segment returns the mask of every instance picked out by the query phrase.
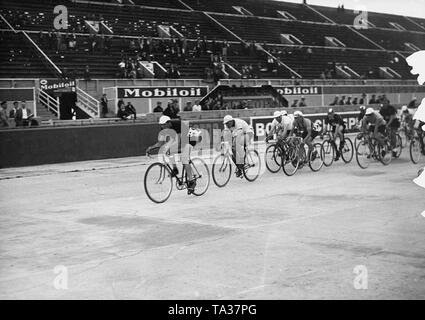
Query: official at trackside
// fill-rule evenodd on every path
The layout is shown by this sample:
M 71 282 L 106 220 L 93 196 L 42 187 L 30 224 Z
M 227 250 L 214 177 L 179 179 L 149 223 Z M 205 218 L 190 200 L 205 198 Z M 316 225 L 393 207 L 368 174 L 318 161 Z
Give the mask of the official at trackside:
M 7 103 L 6 101 L 2 101 L 1 103 L 0 114 L 0 127 L 9 127 L 8 117 L 7 112 Z

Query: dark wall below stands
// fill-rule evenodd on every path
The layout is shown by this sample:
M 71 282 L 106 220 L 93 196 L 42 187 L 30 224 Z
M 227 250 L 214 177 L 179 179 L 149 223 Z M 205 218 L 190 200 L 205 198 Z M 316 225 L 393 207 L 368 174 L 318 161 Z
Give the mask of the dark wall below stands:
M 38 165 L 79 161 L 119 158 L 145 155 L 146 148 L 157 141 L 157 136 L 160 130 L 156 119 L 151 119 L 153 123 L 145 124 L 129 124 L 101 125 L 77 127 L 52 128 L 48 127 L 44 128 L 3 130 L 0 131 L 0 168 Z M 183 116 L 184 120 L 189 120 L 191 124 L 208 131 L 211 138 L 211 146 L 215 138 L 213 130 L 223 128 L 222 119 L 226 113 L 231 113 L 235 116 L 250 122 L 250 116 L 263 116 L 267 114 L 258 114 L 261 110 L 236 110 L 232 111 L 220 111 L 206 119 L 189 119 Z M 302 109 L 305 114 L 320 113 L 327 113 L 328 107 L 308 107 Z M 358 106 L 334 106 L 335 112 L 358 110 Z M 269 109 L 267 115 L 273 114 L 274 110 Z M 291 114 L 294 110 L 288 110 Z
M 20 130 L 10 130 L 0 131 L 0 168 L 37 165 L 114 158 L 144 155 L 147 147 L 155 141 L 159 131 L 157 124 L 130 124 L 126 125 L 55 128 L 43 128 Z

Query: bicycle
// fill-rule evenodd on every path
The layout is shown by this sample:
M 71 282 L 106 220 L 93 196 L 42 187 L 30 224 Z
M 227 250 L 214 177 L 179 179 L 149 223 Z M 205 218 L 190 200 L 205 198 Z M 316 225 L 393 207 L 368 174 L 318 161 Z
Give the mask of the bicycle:
M 399 130 L 398 129 L 398 133 L 401 139 L 402 143 L 402 147 L 406 147 L 408 142 L 410 141 L 411 142 L 414 138 L 414 129 L 409 126 L 409 124 L 405 122 L 402 122 L 402 123 Z
M 336 140 L 335 135 L 331 133 L 328 133 L 324 135 L 329 137 L 322 142 L 323 153 L 322 156 L 325 167 L 330 167 L 333 163 L 335 161 L 336 157 L 337 150 L 335 149 L 336 145 Z M 353 143 L 351 139 L 344 135 L 344 141 L 342 150 L 340 151 L 340 155 L 343 161 L 343 162 L 347 164 L 351 162 L 354 156 L 354 148 Z M 322 138 L 323 139 L 323 135 Z
M 230 148 L 225 144 L 227 143 L 222 142 L 220 147 L 221 153 L 214 159 L 212 167 L 212 174 L 213 180 L 216 185 L 221 188 L 227 185 L 231 177 L 232 171 L 232 163 L 234 164 L 232 157 Z M 246 181 L 253 182 L 258 178 L 261 171 L 261 162 L 259 154 L 256 150 L 252 150 L 248 149 L 246 143 L 244 146 L 244 163 L 242 167 L 242 173 L 241 178 L 245 177 Z
M 281 169 L 282 165 L 282 157 L 284 153 L 285 147 L 282 145 L 286 142 L 280 140 L 274 141 L 272 141 L 270 145 L 266 148 L 265 155 L 265 160 L 266 168 L 272 173 L 276 173 Z
M 393 152 L 393 156 L 394 158 L 398 158 L 400 157 L 402 153 L 403 145 L 402 139 L 398 129 L 392 128 L 388 128 L 387 135 L 390 140 L 391 147 Z M 394 134 L 395 136 L 395 146 L 392 145 L 391 140 L 391 135 Z
M 425 143 L 425 135 L 420 136 L 416 131 L 410 143 L 409 150 L 410 160 L 411 158 L 412 163 L 417 164 L 419 163 L 421 159 L 425 154 Z M 421 144 L 421 140 L 419 139 L 422 139 L 422 146 Z
M 155 203 L 163 203 L 168 200 L 171 195 L 173 188 L 173 178 L 175 178 L 176 189 L 180 191 L 187 189 L 187 179 L 185 166 L 183 166 L 180 177 L 173 173 L 173 169 L 170 164 L 170 158 L 169 154 L 163 154 L 163 162 L 156 162 L 150 165 L 145 173 L 144 182 L 145 191 L 149 199 Z M 192 193 L 196 196 L 201 196 L 205 194 L 209 187 L 210 181 L 210 173 L 207 164 L 200 158 L 194 158 L 189 160 L 189 164 L 192 168 L 193 176 L 196 185 Z M 178 154 L 174 156 L 176 163 L 178 162 Z M 150 157 L 150 153 L 146 155 Z
M 380 162 L 384 165 L 388 165 L 392 160 L 390 144 L 388 139 L 384 138 L 384 144 L 379 143 L 377 139 L 372 136 L 372 133 L 365 134 L 361 134 L 357 136 L 359 143 L 356 148 L 356 161 L 360 168 L 364 169 L 368 168 L 372 159 Z
M 291 176 L 308 164 L 310 168 L 313 172 L 319 172 L 323 165 L 322 152 L 322 145 L 318 143 L 313 144 L 312 148 L 310 154 L 309 152 L 310 157 L 308 159 L 308 145 L 304 143 L 302 137 L 291 137 L 287 143 L 287 150 L 285 150 L 282 159 L 282 169 L 286 175 Z

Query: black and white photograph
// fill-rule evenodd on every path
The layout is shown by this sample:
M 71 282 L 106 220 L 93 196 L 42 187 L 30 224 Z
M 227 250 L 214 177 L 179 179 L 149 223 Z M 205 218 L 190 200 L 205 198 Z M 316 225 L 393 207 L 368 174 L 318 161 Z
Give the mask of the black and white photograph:
M 254 319 L 265 312 L 260 301 L 329 300 L 425 300 L 425 0 L 41 0 L 35 1 L 0 0 L 0 300 L 114 300 L 161 301 L 154 313 L 173 319 L 232 318 Z

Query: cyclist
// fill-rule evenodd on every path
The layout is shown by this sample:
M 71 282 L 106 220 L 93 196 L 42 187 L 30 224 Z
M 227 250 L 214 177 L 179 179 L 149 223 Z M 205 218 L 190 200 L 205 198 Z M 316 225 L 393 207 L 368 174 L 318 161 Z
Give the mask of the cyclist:
M 230 115 L 226 115 L 223 121 L 224 127 L 223 136 L 226 142 L 228 142 L 232 147 L 232 158 L 235 163 L 237 168 L 236 174 L 237 178 L 242 176 L 242 170 L 244 165 L 245 147 L 251 144 L 254 136 L 254 132 L 252 127 L 245 121 L 241 119 L 234 118 Z
M 425 145 L 424 141 L 425 135 L 425 122 L 423 122 L 418 119 L 412 121 L 414 121 L 414 131 L 415 129 L 418 135 L 422 154 L 425 155 Z
M 272 138 L 275 133 L 277 134 L 278 140 L 282 141 L 286 139 L 288 137 L 289 133 L 292 129 L 293 128 L 294 118 L 289 115 L 288 115 L 287 111 L 283 110 L 282 112 L 277 111 L 273 114 L 275 119 L 273 120 L 271 129 L 266 139 L 266 142 Z
M 326 130 L 325 134 L 328 131 L 329 127 L 332 127 L 332 136 L 331 143 L 336 151 L 336 156 L 335 161 L 338 161 L 342 152 L 342 150 L 344 146 L 344 141 L 345 137 L 344 136 L 346 128 L 346 124 L 341 116 L 336 113 L 335 113 L 333 109 L 329 109 L 327 117 L 325 119 Z M 337 148 L 335 140 L 338 136 L 340 139 L 339 149 Z
M 304 143 L 308 145 L 309 148 L 308 153 L 308 159 L 310 159 L 310 154 L 313 147 L 312 142 L 319 134 L 317 127 L 313 125 L 312 121 L 304 117 L 303 113 L 300 111 L 295 111 L 294 114 L 294 120 L 293 127 L 290 133 L 291 136 L 295 131 L 300 132 Z M 315 153 L 314 156 L 318 156 Z
M 369 126 L 369 132 L 371 126 L 373 129 L 373 137 L 383 146 L 384 142 L 383 136 L 385 135 L 386 127 L 386 122 L 383 118 L 380 113 L 376 111 L 372 108 L 367 108 L 365 114 L 365 116 L 362 122 L 362 126 L 361 129 L 362 133 L 359 138 L 361 138 L 361 135 L 367 133 Z
M 200 131 L 189 128 L 188 122 L 183 121 L 176 119 L 171 120 L 171 118 L 167 116 L 160 116 L 159 123 L 161 130 L 158 136 L 158 142 L 155 144 L 147 148 L 146 153 L 149 155 L 153 149 L 160 149 L 160 153 L 164 154 L 169 153 L 170 156 L 177 154 L 179 150 L 179 144 L 181 140 L 181 160 L 186 172 L 186 177 L 188 194 L 192 194 L 196 186 L 196 182 L 194 179 L 192 169 L 189 163 L 191 150 L 201 138 Z M 176 177 L 179 173 L 174 157 L 170 157 L 170 161 L 173 167 L 172 175 Z
M 389 104 L 389 102 L 388 101 L 383 104 L 381 104 L 381 108 L 379 112 L 382 116 L 386 122 L 386 127 L 388 130 L 391 144 L 392 148 L 393 148 L 392 153 L 394 157 L 397 155 L 396 144 L 397 143 L 396 138 L 396 133 L 398 129 L 400 126 L 400 122 L 398 118 L 397 117 L 397 111 L 395 107 Z
M 405 105 L 403 105 L 401 109 L 401 126 L 405 129 L 405 133 L 407 137 L 411 137 L 414 129 L 414 123 L 412 114 L 409 111 L 408 107 Z
M 266 143 L 270 140 L 272 139 L 275 134 L 278 135 L 282 125 L 282 113 L 278 111 L 275 111 L 273 117 L 274 118 L 272 122 L 270 131 L 266 138 Z

